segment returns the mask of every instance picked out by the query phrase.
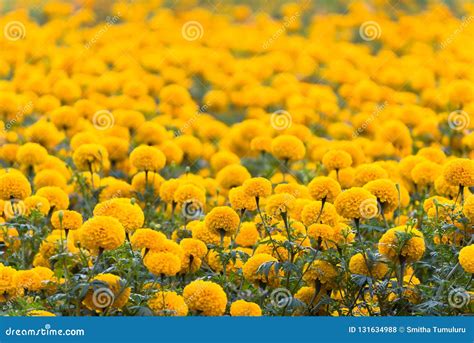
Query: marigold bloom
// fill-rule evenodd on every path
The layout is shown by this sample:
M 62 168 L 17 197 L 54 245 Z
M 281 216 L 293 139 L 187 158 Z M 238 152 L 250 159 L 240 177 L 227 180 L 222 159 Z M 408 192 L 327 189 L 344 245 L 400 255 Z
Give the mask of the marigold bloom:
M 208 229 L 212 232 L 219 235 L 224 236 L 232 236 L 236 231 L 240 221 L 238 214 L 231 208 L 227 206 L 220 206 L 213 209 L 206 215 L 205 220 L 205 224 Z
M 465 271 L 467 273 L 474 274 L 474 244 L 471 244 L 471 245 L 464 247 L 460 250 L 458 259 L 460 264 Z
M 125 231 L 121 223 L 115 218 L 107 216 L 95 216 L 85 222 L 80 229 L 80 239 L 82 246 L 90 250 L 94 250 L 95 251 L 100 249 L 107 250 L 112 250 L 117 248 L 125 242 Z
M 94 216 L 108 216 L 116 218 L 123 226 L 127 232 L 132 232 L 137 229 L 142 227 L 144 223 L 144 214 L 142 210 L 138 204 L 132 202 L 132 200 L 127 198 L 114 198 L 109 200 L 102 202 L 96 205 L 93 212 Z
M 189 309 L 205 316 L 220 316 L 224 314 L 227 304 L 227 297 L 221 286 L 213 282 L 200 280 L 196 280 L 188 284 L 183 291 L 183 296 L 187 305 L 188 305 Z
M 244 300 L 237 300 L 231 304 L 230 311 L 231 316 L 235 317 L 244 316 L 260 316 L 262 315 L 262 311 L 258 304 L 252 302 L 248 302 Z
M 273 139 L 271 146 L 271 151 L 274 156 L 279 159 L 286 161 L 297 161 L 303 159 L 306 153 L 306 149 L 302 141 L 298 138 L 292 135 L 281 135 Z
M 403 257 L 408 261 L 417 261 L 422 257 L 425 251 L 425 243 L 423 235 L 419 230 L 405 226 L 401 226 L 392 228 L 383 234 L 379 241 L 378 248 L 381 254 L 393 260 Z
M 156 172 L 160 170 L 165 166 L 166 162 L 166 158 L 164 154 L 158 149 L 150 146 L 142 145 L 133 150 L 130 155 L 130 161 L 131 165 L 140 171 L 149 171 Z
M 339 183 L 330 177 L 321 176 L 319 177 L 315 177 L 308 185 L 308 189 L 313 199 L 322 201 L 324 200 L 333 203 L 335 199 L 341 191 L 341 187 Z
M 169 291 L 160 291 L 155 294 L 152 298 L 148 300 L 148 305 L 155 315 L 160 316 L 186 316 L 188 313 L 188 307 L 185 302 L 183 297 L 179 295 L 175 292 Z

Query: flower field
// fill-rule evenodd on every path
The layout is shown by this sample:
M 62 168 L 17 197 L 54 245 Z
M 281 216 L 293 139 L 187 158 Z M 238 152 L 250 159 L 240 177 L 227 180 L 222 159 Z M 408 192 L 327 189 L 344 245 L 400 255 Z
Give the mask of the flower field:
M 65 2 L 17 0 L 0 4 L 0 314 L 7 316 L 354 316 L 467 315 L 474 310 L 474 123 L 471 119 L 474 111 L 474 5 L 464 1 L 407 1 L 260 1 L 128 1 L 80 0 Z

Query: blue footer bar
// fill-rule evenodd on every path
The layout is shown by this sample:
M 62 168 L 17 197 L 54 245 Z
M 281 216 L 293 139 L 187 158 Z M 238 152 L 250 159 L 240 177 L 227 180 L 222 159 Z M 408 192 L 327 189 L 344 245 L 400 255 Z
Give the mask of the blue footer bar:
M 403 343 L 414 342 L 443 342 L 470 343 L 474 342 L 474 317 L 379 317 L 375 318 L 365 317 L 291 317 L 277 318 L 273 317 L 245 318 L 218 317 L 214 318 L 194 317 L 174 318 L 152 317 L 46 317 L 39 318 L 10 317 L 1 317 L 0 342 L 102 342 L 157 342 L 161 343 L 182 342 L 204 342 L 209 343 L 246 342 L 316 342 L 320 343 L 351 342 Z

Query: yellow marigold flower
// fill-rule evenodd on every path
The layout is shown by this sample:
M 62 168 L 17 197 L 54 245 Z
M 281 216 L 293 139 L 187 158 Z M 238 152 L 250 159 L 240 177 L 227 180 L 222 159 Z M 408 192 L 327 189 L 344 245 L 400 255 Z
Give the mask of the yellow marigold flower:
M 388 179 L 380 179 L 368 182 L 363 188 L 367 190 L 375 196 L 380 204 L 384 213 L 388 213 L 394 210 L 398 207 L 399 199 L 399 194 L 397 190 L 396 186 L 394 182 Z
M 206 215 L 205 220 L 205 224 L 208 229 L 212 232 L 222 237 L 227 236 L 229 237 L 235 234 L 240 222 L 240 219 L 238 215 L 231 207 L 225 206 L 219 206 L 214 208 Z
M 294 297 L 309 306 L 311 305 L 311 301 L 313 301 L 313 305 L 317 304 L 321 299 L 322 295 L 322 292 L 315 297 L 315 293 L 316 291 L 314 287 L 302 286 L 296 293 Z
M 346 218 L 351 219 L 357 219 L 366 217 L 366 213 L 370 212 L 367 207 L 373 207 L 375 201 L 375 211 L 377 208 L 376 197 L 364 188 L 354 187 L 339 194 L 335 201 L 334 205 L 338 214 Z
M 106 250 L 112 250 L 117 248 L 123 244 L 125 240 L 125 230 L 121 223 L 115 218 L 107 216 L 95 216 L 84 223 L 80 229 L 80 237 L 81 245 L 90 250 L 97 250 L 101 249 Z
M 264 253 L 259 253 L 261 254 L 256 254 L 249 258 L 242 268 L 243 274 L 246 280 L 250 282 L 258 285 L 267 284 L 272 287 L 278 286 L 279 282 L 279 276 L 276 272 L 274 266 L 270 266 L 268 277 L 263 271 L 259 270 L 264 264 L 279 262 L 276 258 L 268 254 Z
M 176 275 L 181 269 L 181 262 L 180 258 L 176 255 L 170 252 L 165 252 L 149 251 L 145 256 L 143 260 L 144 265 L 149 271 L 155 275 L 159 275 L 172 276 Z
M 198 187 L 193 184 L 181 184 L 174 193 L 174 202 L 180 205 L 184 205 L 185 203 L 190 202 L 196 203 L 199 207 L 203 208 L 206 202 L 206 196 L 205 192 L 202 188 Z
M 296 200 L 294 196 L 290 194 L 286 193 L 279 193 L 281 194 L 276 194 L 269 197 L 266 202 L 265 210 L 267 214 L 273 217 L 280 219 L 282 218 L 282 215 L 287 215 L 291 211 L 294 206 Z
M 229 151 L 219 151 L 217 152 L 211 157 L 210 162 L 211 168 L 216 172 L 220 171 L 223 168 L 229 165 L 235 164 L 239 164 L 240 162 L 240 158 L 235 154 Z
M 48 311 L 42 310 L 30 310 L 26 315 L 26 316 L 31 317 L 48 317 L 57 316 L 53 313 Z
M 272 256 L 276 258 L 280 261 L 283 262 L 288 260 L 289 254 L 288 250 L 283 246 L 283 243 L 288 242 L 288 237 L 281 234 L 271 234 L 271 242 L 269 236 L 263 239 L 266 243 L 260 243 L 255 250 L 254 254 L 267 254 Z M 272 242 L 275 242 L 275 246 Z
M 251 140 L 250 145 L 251 150 L 261 152 L 270 153 L 272 148 L 271 149 L 272 143 L 272 138 L 268 136 L 257 136 Z
M 307 272 L 303 275 L 303 280 L 307 282 L 308 284 L 313 285 L 318 281 L 324 286 L 328 286 L 330 287 L 335 284 L 335 279 L 337 276 L 337 269 L 330 263 L 326 261 L 321 260 L 317 260 L 309 264 L 305 264 L 304 268 L 303 270 Z
M 131 287 L 125 287 L 123 280 L 121 280 L 119 276 L 107 273 L 96 275 L 91 281 L 97 284 L 94 286 L 91 285 L 82 303 L 89 309 L 99 312 L 105 311 L 108 308 L 122 308 L 128 302 L 131 291 Z
M 167 141 L 162 142 L 158 147 L 164 154 L 166 158 L 166 163 L 169 164 L 175 164 L 177 165 L 181 163 L 183 159 L 184 155 L 183 151 L 182 150 L 179 146 L 179 145 L 172 141 L 167 140 Z
M 464 247 L 460 250 L 458 259 L 460 264 L 465 271 L 465 272 L 470 274 L 474 274 L 474 244 L 471 244 L 471 245 Z
M 0 199 L 6 200 L 15 199 L 23 199 L 31 195 L 31 187 L 29 182 L 27 178 L 20 173 L 16 172 L 8 172 L 0 175 Z
M 295 161 L 303 159 L 306 153 L 306 149 L 303 143 L 300 139 L 295 136 L 291 135 L 281 135 L 273 139 L 271 146 L 271 151 L 274 156 L 279 159 L 286 161 Z
M 16 157 L 19 146 L 18 144 L 9 144 L 7 143 L 0 147 L 0 158 L 8 163 L 12 164 L 16 161 Z
M 324 224 L 313 224 L 308 227 L 308 236 L 314 240 L 314 242 L 321 242 L 325 243 L 334 240 L 334 230 L 331 226 Z
M 101 191 L 99 197 L 99 201 L 102 202 L 109 200 L 113 198 L 131 198 L 133 190 L 131 185 L 124 181 L 116 179 L 112 177 L 108 177 L 100 180 L 100 187 L 104 187 Z
M 415 166 L 412 170 L 411 177 L 414 183 L 421 187 L 432 185 L 436 179 L 441 175 L 442 170 L 441 166 L 433 162 L 429 161 L 423 161 Z
M 258 177 L 254 178 L 246 179 L 242 186 L 245 193 L 249 196 L 253 198 L 264 198 L 268 196 L 272 193 L 272 185 L 270 181 L 262 177 Z
M 186 135 L 181 135 L 175 139 L 175 142 L 180 148 L 183 152 L 183 158 L 188 161 L 192 162 L 199 158 L 203 153 L 203 146 L 200 140 L 194 136 Z
M 153 172 L 147 172 L 149 173 L 142 172 L 138 172 L 132 179 L 131 185 L 134 191 L 140 193 L 144 194 L 147 188 L 152 192 L 155 197 L 159 195 L 161 185 L 165 182 L 164 178 L 160 174 Z
M 78 170 L 82 171 L 97 172 L 107 168 L 109 164 L 108 155 L 107 151 L 102 145 L 96 144 L 83 144 L 77 148 L 74 152 L 73 157 L 73 161 Z
M 152 298 L 148 301 L 148 305 L 155 315 L 160 316 L 186 316 L 188 313 L 188 307 L 185 302 L 183 297 L 179 295 L 175 292 L 169 291 L 161 291 L 154 294 Z
M 45 169 L 40 171 L 35 175 L 33 183 L 36 189 L 38 189 L 47 186 L 56 186 L 64 190 L 67 190 L 67 181 L 63 175 L 59 172 L 55 170 L 49 169 Z
M 82 215 L 79 212 L 66 210 L 59 210 L 61 211 L 56 211 L 52 213 L 51 219 L 51 223 L 54 229 L 59 230 L 76 230 L 82 225 L 83 221 Z
M 367 183 L 374 180 L 381 179 L 387 179 L 389 176 L 386 170 L 380 166 L 376 164 L 362 164 L 355 169 L 355 185 L 362 187 Z
M 260 316 L 262 315 L 262 311 L 258 304 L 252 302 L 248 302 L 244 300 L 237 300 L 231 304 L 230 311 L 231 316 L 235 317 L 246 316 Z
M 135 139 L 139 144 L 143 144 L 144 146 L 149 145 L 157 145 L 162 143 L 168 136 L 166 129 L 161 125 L 155 122 L 146 122 L 139 126 L 135 135 Z
M 50 209 L 50 205 L 48 199 L 45 198 L 40 196 L 34 195 L 24 199 L 24 203 L 26 212 L 26 215 L 30 215 L 33 211 L 36 211 L 44 215 L 48 214 Z
M 336 208 L 330 203 L 326 203 L 324 204 L 320 201 L 312 201 L 305 206 L 301 214 L 301 221 L 308 227 L 313 224 L 325 224 L 330 226 L 334 226 L 338 223 L 338 218 Z
M 235 239 L 236 244 L 243 247 L 250 247 L 254 246 L 257 242 L 259 238 L 259 233 L 255 223 L 251 222 L 245 222 L 243 223 L 242 223 L 239 231 Z
M 127 198 L 114 198 L 109 200 L 102 202 L 96 205 L 93 212 L 94 216 L 108 216 L 113 217 L 119 220 L 127 232 L 132 232 L 137 229 L 142 227 L 144 223 L 144 214 L 142 210 L 138 204 L 132 202 L 132 200 Z
M 314 178 L 308 185 L 309 192 L 313 199 L 321 201 L 325 201 L 333 203 L 335 199 L 341 191 L 341 187 L 339 183 L 332 178 L 323 176 L 319 176 Z
M 14 274 L 13 281 L 16 287 L 24 289 L 26 291 L 33 291 L 33 292 L 41 290 L 43 287 L 41 278 L 39 274 L 32 269 L 28 270 L 19 270 Z
M 335 170 L 337 171 L 346 168 L 350 167 L 352 164 L 352 158 L 350 154 L 343 150 L 331 150 L 326 152 L 322 158 L 322 162 L 325 168 L 330 171 Z
M 474 195 L 470 195 L 466 200 L 463 206 L 463 214 L 468 218 L 471 223 L 474 223 Z
M 251 175 L 245 167 L 238 164 L 233 164 L 227 166 L 223 168 L 218 172 L 216 176 L 216 180 L 221 187 L 225 189 L 230 189 L 234 187 L 241 186 L 246 180 L 251 178 Z
M 183 257 L 181 265 L 181 273 L 196 272 L 201 266 L 202 260 L 207 254 L 208 250 L 205 244 L 201 241 L 197 239 L 191 238 L 185 238 L 180 241 L 180 245 L 183 250 Z
M 21 146 L 20 146 L 17 152 L 16 158 L 19 163 L 27 166 L 31 166 L 43 163 L 48 155 L 46 148 L 36 143 L 27 143 Z
M 167 238 L 163 233 L 147 228 L 141 228 L 136 230 L 130 238 L 130 242 L 133 248 L 137 250 L 139 249 L 158 250 L 162 244 Z
M 181 181 L 177 179 L 169 179 L 162 182 L 162 183 L 159 190 L 160 199 L 169 204 L 174 202 L 174 195 L 181 183 Z
M 198 224 L 192 227 L 192 237 L 196 239 L 200 240 L 206 243 L 207 244 L 220 245 L 221 238 L 218 234 L 214 232 L 209 230 L 209 228 L 203 223 L 205 222 L 199 222 Z M 230 237 L 224 237 L 224 247 L 228 246 L 230 243 Z
M 443 175 L 447 182 L 455 186 L 470 187 L 474 186 L 474 161 L 469 159 L 463 158 L 455 158 L 446 163 L 443 171 Z
M 248 195 L 243 191 L 243 186 L 239 186 L 233 188 L 229 190 L 228 198 L 231 205 L 234 210 L 239 211 L 245 210 L 252 211 L 256 210 L 256 199 Z
M 15 250 L 16 250 L 21 246 L 21 242 L 19 239 L 19 234 L 17 229 L 13 227 L 10 227 L 0 226 L 0 242 L 4 244 L 7 248 L 11 248 Z
M 417 261 L 422 257 L 425 251 L 425 243 L 423 235 L 419 230 L 405 226 L 400 226 L 387 230 L 382 236 L 379 241 L 378 248 L 381 254 L 393 260 L 403 257 L 408 261 Z
M 59 187 L 51 186 L 46 186 L 48 187 L 43 187 L 36 192 L 36 195 L 45 198 L 49 201 L 50 208 L 56 210 L 66 210 L 69 206 L 69 199 L 68 194 Z
M 439 148 L 433 147 L 428 147 L 420 149 L 417 153 L 417 156 L 421 156 L 435 163 L 439 164 L 443 164 L 446 160 L 446 156 L 444 152 Z
M 150 146 L 142 145 L 133 150 L 130 155 L 130 161 L 131 165 L 140 171 L 148 171 L 156 172 L 160 170 L 165 166 L 166 162 L 166 158 L 164 154 L 158 149 Z
M 382 262 L 376 261 L 371 261 L 361 253 L 357 253 L 351 257 L 349 264 L 349 269 L 351 273 L 358 274 L 375 277 L 377 279 L 382 279 L 386 276 L 388 272 L 388 268 L 387 264 Z
M 213 282 L 200 280 L 196 280 L 188 284 L 183 291 L 183 296 L 187 305 L 188 305 L 189 309 L 205 316 L 220 316 L 224 314 L 227 304 L 227 297 L 221 286 Z
M 434 184 L 435 190 L 438 195 L 452 199 L 456 198 L 459 192 L 459 186 L 457 185 L 453 185 L 447 182 L 443 175 L 439 175 L 435 180 Z M 466 188 L 464 188 L 464 195 L 465 197 L 470 194 L 469 190 Z
M 8 300 L 12 297 L 17 296 L 18 292 L 15 281 L 15 274 L 18 272 L 13 268 L 8 266 L 4 266 L 4 265 L 0 263 L 0 301 L 3 302 Z
M 106 149 L 108 153 L 109 158 L 113 166 L 118 162 L 125 160 L 128 156 L 129 142 L 121 138 L 117 137 L 106 137 L 100 142 Z
M 307 187 L 306 186 L 295 183 L 281 183 L 276 186 L 274 190 L 275 194 L 286 193 L 288 193 L 292 195 L 297 199 L 311 199 L 311 197 Z

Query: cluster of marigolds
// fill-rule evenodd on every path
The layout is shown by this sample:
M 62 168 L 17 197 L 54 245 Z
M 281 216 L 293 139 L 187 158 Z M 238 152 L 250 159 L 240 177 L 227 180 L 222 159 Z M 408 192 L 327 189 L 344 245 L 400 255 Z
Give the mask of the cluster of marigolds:
M 353 3 L 344 14 L 319 14 L 310 2 L 285 3 L 271 15 L 240 5 L 223 4 L 218 8 L 161 8 L 157 1 L 114 3 L 87 1 L 83 7 L 53 2 L 41 7 L 15 9 L 1 16 L 0 65 L 0 312 L 7 315 L 157 315 L 161 316 L 360 315 L 460 314 L 470 312 L 474 257 L 473 230 L 474 216 L 474 134 L 470 114 L 474 113 L 473 6 L 451 9 L 439 4 L 415 10 L 405 1 L 400 9 L 388 9 L 376 3 Z

